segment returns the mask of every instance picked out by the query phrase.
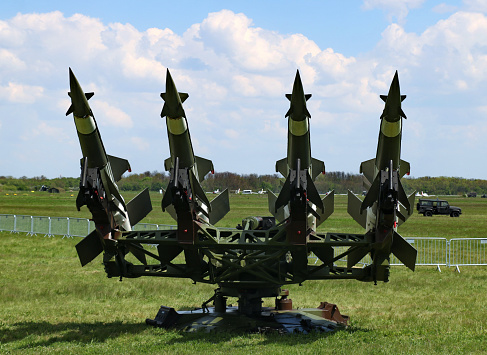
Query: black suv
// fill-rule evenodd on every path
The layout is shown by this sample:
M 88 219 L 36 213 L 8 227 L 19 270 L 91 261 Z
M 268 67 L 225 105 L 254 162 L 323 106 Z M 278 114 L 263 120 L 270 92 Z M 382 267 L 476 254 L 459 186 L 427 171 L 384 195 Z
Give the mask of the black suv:
M 462 213 L 460 207 L 450 206 L 448 202 L 444 200 L 438 200 L 440 199 L 435 200 L 419 199 L 417 206 L 418 213 L 422 214 L 425 216 L 431 216 L 434 214 L 445 215 L 449 215 L 452 217 L 458 217 Z

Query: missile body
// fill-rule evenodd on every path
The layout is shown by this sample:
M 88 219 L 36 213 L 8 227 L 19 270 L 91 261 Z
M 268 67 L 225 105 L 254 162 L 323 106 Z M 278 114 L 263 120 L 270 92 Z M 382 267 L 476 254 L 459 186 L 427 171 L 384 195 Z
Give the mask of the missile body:
M 78 210 L 85 204 L 92 214 L 92 218 L 95 223 L 96 230 L 89 235 L 77 245 L 78 253 L 83 266 L 103 251 L 103 246 L 98 237 L 99 235 L 104 239 L 116 239 L 121 231 L 130 231 L 132 225 L 136 224 L 152 209 L 147 188 L 127 204 L 122 197 L 116 184 L 126 170 L 130 170 L 130 166 L 127 160 L 107 155 L 93 114 L 88 101 L 94 93 L 84 93 L 70 67 L 69 72 L 71 105 L 65 115 L 73 114 L 75 124 L 82 152 L 81 167 L 80 190 L 76 202 Z
M 320 173 L 324 173 L 325 167 L 323 162 L 311 157 L 311 151 L 309 122 L 310 116 L 306 103 L 312 94 L 305 94 L 298 70 L 293 85 L 292 93 L 286 95 L 290 102 L 290 107 L 285 116 L 288 120 L 288 134 L 287 157 L 276 162 L 276 171 L 280 173 L 287 178 L 278 197 L 269 191 L 269 211 L 280 221 L 290 218 L 291 223 L 297 226 L 294 231 L 288 233 L 288 241 L 299 244 L 303 243 L 308 226 L 314 229 L 326 219 L 333 211 L 333 193 L 329 194 L 322 201 L 314 184 L 314 180 Z M 294 235 L 299 232 L 299 236 Z
M 397 233 L 397 226 L 408 218 L 413 213 L 414 193 L 408 197 L 403 189 L 400 179 L 404 174 L 409 173 L 410 167 L 409 163 L 400 159 L 402 132 L 402 118 L 407 118 L 400 105 L 406 96 L 400 94 L 400 89 L 398 75 L 396 71 L 387 96 L 381 94 L 381 99 L 386 103 L 381 118 L 376 158 L 363 162 L 360 169 L 364 176 L 364 185 L 369 189 L 363 202 L 350 191 L 348 193 L 348 212 L 354 219 L 366 229 L 366 233 L 371 237 L 374 243 L 372 249 L 363 248 L 350 255 L 348 262 L 349 266 L 353 265 L 370 251 L 372 258 L 372 276 L 375 280 L 388 281 L 389 265 L 389 256 L 392 251 L 405 265 L 414 270 L 417 251 Z
M 229 211 L 229 201 L 228 190 L 224 191 L 210 203 L 201 187 L 200 183 L 208 173 L 214 171 L 213 163 L 209 160 L 194 155 L 192 144 L 185 112 L 182 103 L 188 98 L 188 94 L 178 92 L 169 70 L 167 70 L 166 81 L 166 92 L 161 94 L 164 104 L 161 115 L 166 121 L 170 152 L 170 157 L 165 160 L 165 170 L 171 172 L 170 182 L 162 200 L 162 210 L 167 210 L 178 221 L 178 225 L 183 225 L 182 230 L 191 230 L 192 223 L 195 219 L 212 224 L 216 223 Z M 192 234 L 189 238 L 193 238 L 196 234 Z

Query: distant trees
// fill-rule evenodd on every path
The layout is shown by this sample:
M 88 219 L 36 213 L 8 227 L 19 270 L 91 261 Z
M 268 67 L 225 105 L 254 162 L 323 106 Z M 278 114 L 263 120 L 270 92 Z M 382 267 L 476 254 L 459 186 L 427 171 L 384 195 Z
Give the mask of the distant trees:
M 465 179 L 457 177 L 424 177 L 416 178 L 404 177 L 401 181 L 407 193 L 415 191 L 438 195 L 463 195 L 474 190 L 478 194 L 487 194 L 487 180 L 477 179 Z M 227 188 L 232 191 L 239 189 L 249 189 L 255 191 L 261 190 L 279 192 L 285 179 L 277 174 L 260 175 L 256 174 L 239 174 L 228 172 L 222 172 L 213 174 L 208 174 L 202 183 L 203 191 L 223 190 Z M 16 178 L 9 176 L 0 176 L 0 191 L 25 191 L 38 190 L 43 185 L 50 187 L 55 187 L 63 191 L 77 190 L 79 186 L 79 178 L 63 177 L 48 179 L 43 175 L 31 178 L 24 177 Z M 322 194 L 334 189 L 337 194 L 346 193 L 348 189 L 358 194 L 364 190 L 361 175 L 342 172 L 329 172 L 324 175 L 319 175 L 315 182 L 318 191 Z M 126 175 L 117 184 L 122 191 L 141 191 L 146 188 L 152 191 L 158 191 L 166 188 L 169 182 L 169 176 L 167 172 L 147 171 L 143 173 Z

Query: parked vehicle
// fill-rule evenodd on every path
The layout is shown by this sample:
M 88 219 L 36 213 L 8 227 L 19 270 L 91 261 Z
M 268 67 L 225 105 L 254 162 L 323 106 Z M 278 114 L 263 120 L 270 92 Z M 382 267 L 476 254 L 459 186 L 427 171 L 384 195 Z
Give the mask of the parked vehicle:
M 419 199 L 417 206 L 418 213 L 422 214 L 429 217 L 433 215 L 450 215 L 450 217 L 459 217 L 461 213 L 461 208 L 449 205 L 449 203 L 445 200 L 438 200 L 440 199 L 433 200 L 423 199 Z

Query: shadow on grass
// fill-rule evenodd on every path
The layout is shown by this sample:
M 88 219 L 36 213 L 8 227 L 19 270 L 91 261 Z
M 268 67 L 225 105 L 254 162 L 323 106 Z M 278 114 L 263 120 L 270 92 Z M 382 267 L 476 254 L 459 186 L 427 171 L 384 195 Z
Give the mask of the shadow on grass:
M 102 322 L 88 323 L 65 323 L 53 324 L 46 322 L 20 322 L 12 325 L 0 332 L 0 343 L 4 344 L 18 342 L 29 337 L 28 344 L 14 346 L 18 349 L 49 346 L 59 342 L 83 344 L 103 343 L 123 336 L 139 334 L 145 332 L 151 336 L 158 337 L 164 334 L 171 335 L 167 340 L 168 345 L 182 344 L 195 341 L 216 344 L 229 341 L 236 337 L 255 336 L 249 331 L 241 332 L 213 332 L 210 337 L 204 330 L 190 333 L 171 329 L 167 330 L 151 327 L 143 323 L 132 323 L 116 322 L 106 323 Z M 326 333 L 314 332 L 307 334 L 285 334 L 281 335 L 276 332 L 272 332 L 260 335 L 264 338 L 260 343 L 264 344 L 279 343 L 277 344 L 295 343 L 297 336 L 300 342 L 312 342 L 319 338 L 328 337 L 341 333 L 369 332 L 369 330 L 351 326 L 345 329 Z
M 30 337 L 28 346 L 24 347 L 48 346 L 56 342 L 95 343 L 100 343 L 104 342 L 108 339 L 116 338 L 122 335 L 140 333 L 147 329 L 147 325 L 140 323 L 128 323 L 118 322 L 106 323 L 102 322 L 88 323 L 62 323 L 52 324 L 48 322 L 20 322 L 12 325 L 0 333 L 0 343 L 6 344 L 12 342 L 20 341 L 25 338 Z

